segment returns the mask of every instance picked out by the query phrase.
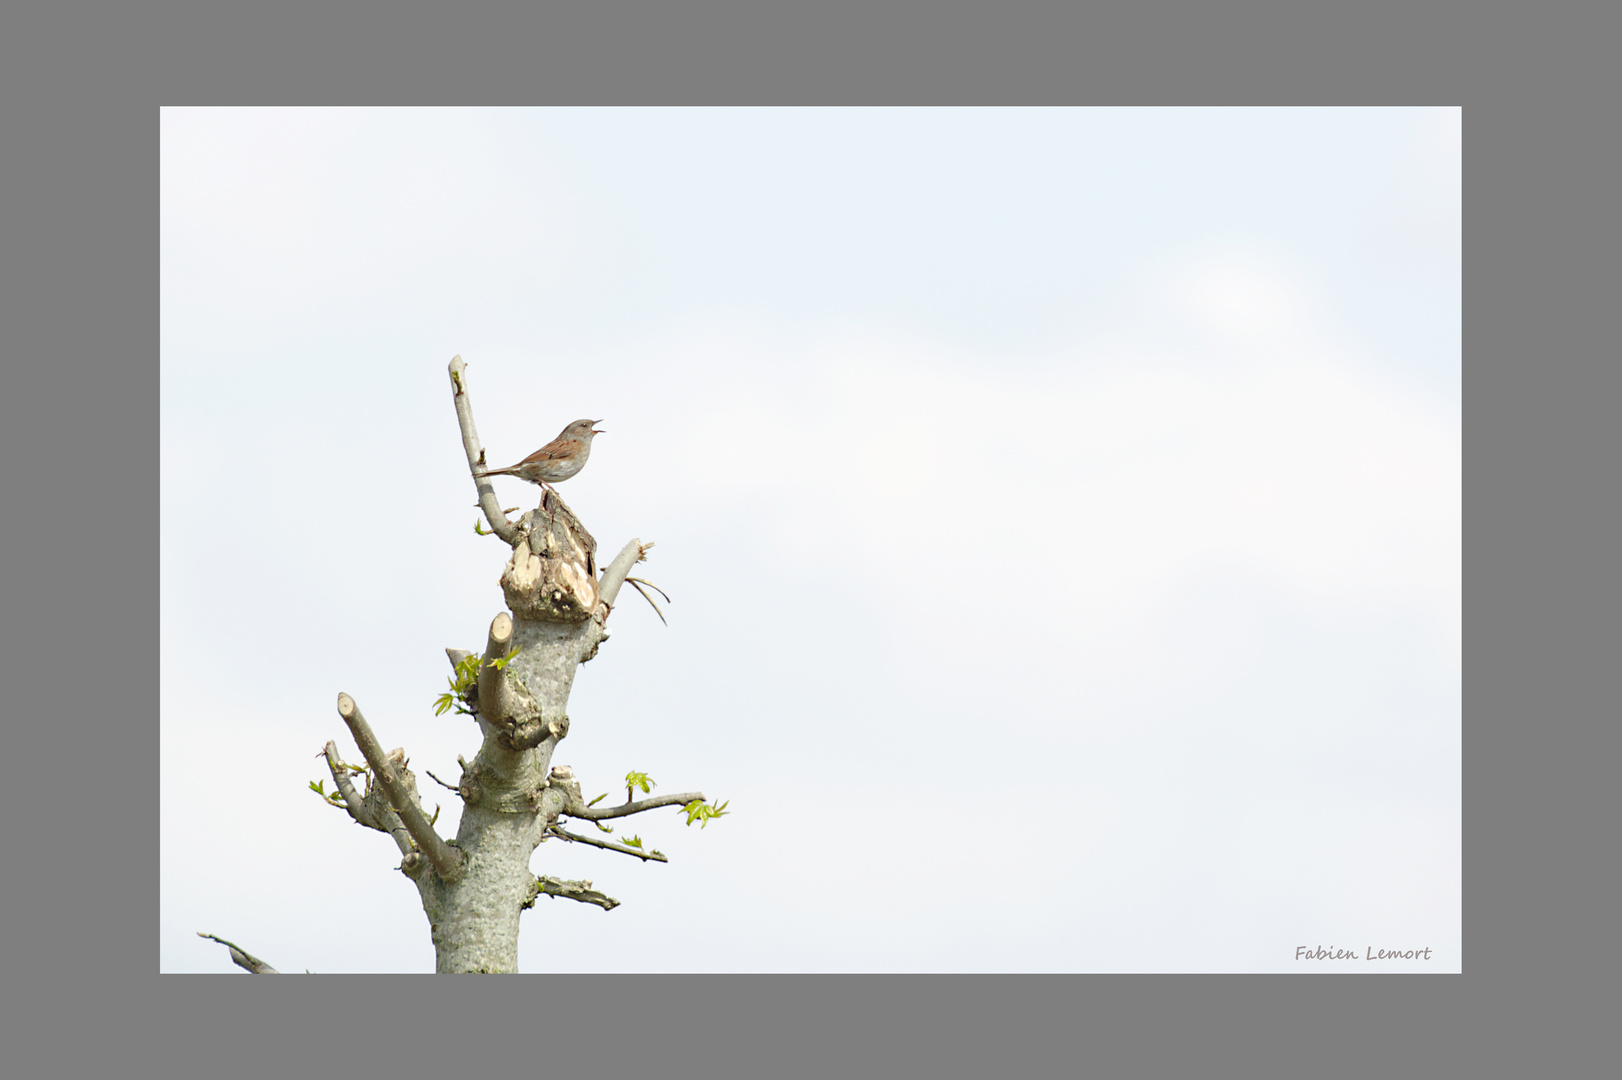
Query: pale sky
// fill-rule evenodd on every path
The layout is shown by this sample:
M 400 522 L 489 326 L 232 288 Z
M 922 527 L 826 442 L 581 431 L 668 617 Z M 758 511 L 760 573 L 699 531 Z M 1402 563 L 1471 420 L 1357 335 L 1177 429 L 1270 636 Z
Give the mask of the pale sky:
M 668 629 L 633 595 L 615 609 L 613 638 L 578 675 L 559 752 L 591 794 L 621 790 L 626 770 L 730 802 L 733 813 L 701 830 L 666 810 L 628 822 L 669 864 L 546 842 L 532 869 L 592 881 L 623 904 L 615 911 L 544 898 L 525 918 L 519 961 L 525 971 L 1302 971 L 1295 947 L 1432 948 L 1432 961 L 1318 968 L 1460 970 L 1461 480 L 1461 134 L 1459 110 L 169 111 L 162 118 L 162 970 L 229 970 L 215 932 L 288 971 L 432 971 L 427 921 L 387 836 L 357 827 L 306 789 L 328 738 L 358 762 L 334 699 L 352 693 L 387 747 L 403 745 L 447 836 L 459 803 L 423 772 L 454 782 L 478 735 L 468 718 L 433 716 L 450 646 L 477 649 L 501 603 L 502 543 L 479 535 L 445 367 L 463 355 L 481 438 L 493 464 L 516 462 L 578 417 L 604 418 L 587 469 L 559 489 L 609 555 L 634 536 L 657 542 L 641 572 L 671 595 Z M 534 505 L 536 488 L 498 478 L 503 505 Z

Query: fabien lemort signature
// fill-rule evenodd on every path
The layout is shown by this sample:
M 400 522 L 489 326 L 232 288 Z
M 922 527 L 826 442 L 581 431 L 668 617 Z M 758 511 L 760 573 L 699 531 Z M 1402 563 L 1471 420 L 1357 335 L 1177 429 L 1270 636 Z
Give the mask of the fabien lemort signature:
M 1296 961 L 1309 960 L 1341 960 L 1364 961 L 1415 960 L 1431 960 L 1433 950 L 1429 947 L 1391 950 L 1368 946 L 1363 954 L 1333 947 L 1325 948 L 1321 946 L 1313 947 L 1302 945 L 1296 948 L 1295 957 Z

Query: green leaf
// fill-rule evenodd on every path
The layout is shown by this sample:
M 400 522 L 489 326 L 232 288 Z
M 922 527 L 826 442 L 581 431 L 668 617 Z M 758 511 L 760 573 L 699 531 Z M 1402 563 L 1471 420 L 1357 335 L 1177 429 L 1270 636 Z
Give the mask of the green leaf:
M 449 692 L 440 695 L 435 701 L 435 715 L 442 715 L 453 708 L 459 715 L 473 715 L 463 702 L 463 696 L 476 680 L 480 657 L 471 653 L 456 665 L 453 676 L 447 678 Z
M 646 774 L 635 770 L 626 774 L 625 778 L 629 797 L 632 788 L 639 788 L 645 795 L 651 792 L 657 784 Z
M 707 827 L 708 820 L 722 816 L 726 816 L 728 802 L 720 802 L 713 806 L 699 800 L 694 800 L 682 808 L 682 812 L 687 814 L 687 826 L 697 822 L 701 824 L 701 828 Z
M 607 792 L 595 798 L 588 803 L 588 807 L 593 806 L 607 797 Z
M 621 841 L 624 845 L 642 849 L 643 843 L 639 835 L 629 838 L 622 837 Z
M 324 780 L 319 781 L 310 781 L 309 789 L 325 797 L 324 784 Z
M 611 834 L 614 831 L 612 827 L 599 822 L 592 822 L 602 832 Z

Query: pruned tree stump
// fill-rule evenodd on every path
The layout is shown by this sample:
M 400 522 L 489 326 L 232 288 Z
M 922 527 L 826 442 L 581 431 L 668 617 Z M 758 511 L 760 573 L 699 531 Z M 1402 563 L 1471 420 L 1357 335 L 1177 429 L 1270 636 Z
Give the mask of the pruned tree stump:
M 599 600 L 595 540 L 567 505 L 554 491 L 546 490 L 540 505 L 522 516 L 512 554 L 500 579 L 507 606 L 517 621 L 538 621 L 576 624 L 590 618 Z

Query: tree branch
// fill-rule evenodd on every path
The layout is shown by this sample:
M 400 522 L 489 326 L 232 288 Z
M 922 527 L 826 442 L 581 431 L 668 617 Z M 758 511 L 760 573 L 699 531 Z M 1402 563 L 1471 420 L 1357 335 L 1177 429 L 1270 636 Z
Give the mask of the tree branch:
M 661 853 L 646 851 L 641 849 L 568 832 L 555 825 L 547 831 L 568 841 L 579 842 L 605 849 L 632 855 L 647 861 L 658 861 L 668 863 L 668 858 Z
M 341 760 L 335 742 L 329 740 L 324 749 L 325 757 L 336 786 L 343 798 L 349 814 L 357 823 L 384 832 L 381 825 L 371 819 L 365 808 L 361 797 L 354 787 L 348 769 Z
M 343 763 L 334 742 L 329 741 L 325 749 L 328 764 L 338 790 L 345 800 L 346 808 L 354 820 L 361 825 L 390 834 L 403 854 L 409 854 L 413 849 L 413 843 L 398 814 L 384 805 L 373 804 L 370 808 L 353 786 L 348 769 Z
M 582 805 L 566 806 L 563 812 L 568 816 L 585 820 L 598 821 L 626 816 L 666 806 L 684 806 L 694 801 L 705 801 L 704 794 L 696 792 L 665 795 L 602 809 L 597 809 Z
M 280 973 L 276 969 L 264 961 L 247 953 L 232 943 L 211 934 L 197 932 L 199 937 L 215 941 L 226 946 L 234 963 L 252 973 Z
M 338 711 L 349 727 L 376 780 L 381 784 L 392 806 L 419 849 L 442 879 L 453 883 L 463 875 L 462 853 L 445 842 L 433 829 L 422 809 L 396 773 L 354 700 L 346 693 L 339 693 Z
M 494 532 L 509 545 L 515 544 L 520 534 L 519 528 L 507 519 L 495 495 L 493 487 L 488 479 L 477 476 L 475 471 L 484 465 L 484 452 L 476 432 L 465 376 L 465 363 L 458 354 L 448 366 L 456 411 L 469 468 L 476 482 L 480 507 Z
M 441 786 L 452 792 L 460 794 L 460 789 L 456 786 L 450 785 L 438 777 L 429 770 L 424 769 L 427 776 L 428 776 Z
M 596 904 L 606 911 L 619 906 L 619 901 L 591 888 L 592 881 L 570 881 L 548 876 L 539 877 L 531 884 L 529 895 L 520 909 L 529 909 L 541 894 L 553 897 L 563 897 L 586 903 Z
M 603 572 L 597 588 L 599 599 L 611 608 L 615 602 L 617 594 L 634 564 L 645 560 L 647 550 L 655 545 L 652 541 L 644 543 L 637 539 L 631 539 Z

